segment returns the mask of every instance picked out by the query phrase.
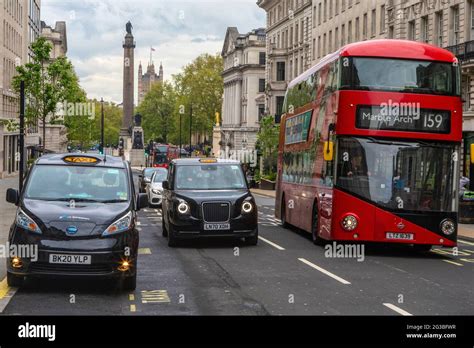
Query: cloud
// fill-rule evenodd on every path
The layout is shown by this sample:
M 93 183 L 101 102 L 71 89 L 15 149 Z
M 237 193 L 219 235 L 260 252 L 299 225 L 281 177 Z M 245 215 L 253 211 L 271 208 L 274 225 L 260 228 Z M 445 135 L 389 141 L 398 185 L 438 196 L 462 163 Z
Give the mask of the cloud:
M 170 80 L 172 74 L 178 73 L 184 65 L 189 63 L 200 54 L 205 53 L 215 54 L 221 51 L 227 26 L 235 26 L 243 33 L 252 29 L 265 26 L 265 12 L 257 6 L 255 0 L 174 1 L 156 0 L 87 0 L 83 1 L 69 0 L 42 0 L 41 17 L 48 24 L 54 26 L 55 21 L 65 20 L 67 24 L 68 46 L 68 55 L 75 67 L 83 87 L 91 98 L 101 98 L 118 102 L 122 102 L 122 73 L 123 51 L 122 44 L 125 31 L 125 24 L 129 19 L 133 25 L 133 33 L 136 41 L 135 58 L 136 77 L 140 60 L 146 69 L 150 54 L 150 46 L 154 47 L 153 58 L 156 66 L 163 62 L 165 79 Z

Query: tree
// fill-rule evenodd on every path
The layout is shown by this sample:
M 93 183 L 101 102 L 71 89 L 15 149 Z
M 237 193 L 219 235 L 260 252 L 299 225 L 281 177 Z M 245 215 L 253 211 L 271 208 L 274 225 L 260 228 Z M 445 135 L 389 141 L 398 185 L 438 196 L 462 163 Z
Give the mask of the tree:
M 276 173 L 277 152 L 278 154 L 279 135 L 280 129 L 279 125 L 275 124 L 274 117 L 272 116 L 266 116 L 261 119 L 260 124 L 260 129 L 257 135 L 257 148 L 259 149 L 264 160 L 264 173 L 272 176 Z
M 49 116 L 53 121 L 56 116 L 57 103 L 66 101 L 71 102 L 85 101 L 86 97 L 85 92 L 80 88 L 78 78 L 70 61 L 65 57 L 60 57 L 53 60 L 49 59 L 52 46 L 45 38 L 39 37 L 32 45 L 32 57 L 31 61 L 16 68 L 17 74 L 13 79 L 13 88 L 19 94 L 21 81 L 25 81 L 25 95 L 27 100 L 25 114 L 27 124 L 35 123 L 39 118 L 42 122 L 42 139 L 43 149 L 46 149 L 45 139 L 46 137 L 46 125 Z
M 171 84 L 167 82 L 160 82 L 152 85 L 150 91 L 146 94 L 144 99 L 137 108 L 137 112 L 142 115 L 142 125 L 146 139 L 145 142 L 152 140 L 166 143 L 171 140 L 176 141 L 176 124 L 174 119 L 176 118 L 177 112 L 176 106 L 177 98 L 176 92 Z
M 220 55 L 214 55 L 204 54 L 199 56 L 192 62 L 184 67 L 182 72 L 173 76 L 177 95 L 178 111 L 182 111 L 182 121 L 183 143 L 188 139 L 190 123 L 189 121 L 191 104 L 192 106 L 192 125 L 193 131 L 202 133 L 211 134 L 215 118 L 215 112 L 221 110 L 222 105 L 223 83 L 222 73 L 223 69 L 223 61 Z M 174 121 L 179 123 L 179 118 Z

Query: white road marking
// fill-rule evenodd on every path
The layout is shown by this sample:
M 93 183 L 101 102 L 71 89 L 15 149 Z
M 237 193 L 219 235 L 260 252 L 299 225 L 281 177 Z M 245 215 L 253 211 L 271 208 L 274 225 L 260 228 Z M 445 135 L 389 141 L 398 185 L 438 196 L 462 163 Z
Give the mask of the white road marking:
M 270 241 L 260 236 L 259 235 L 259 239 L 274 247 L 279 250 L 284 250 L 286 249 L 282 247 L 277 244 Z
M 405 316 L 412 316 L 412 314 L 390 303 L 383 303 L 383 305 L 402 315 Z
M 474 243 L 472 242 L 467 241 L 459 239 L 458 238 L 458 242 L 468 245 L 474 246 Z
M 318 266 L 303 258 L 298 258 L 298 260 L 319 271 L 324 274 L 325 274 L 334 279 L 342 283 L 343 284 L 347 285 L 351 284 L 351 283 L 344 279 L 322 268 Z
M 442 260 L 442 261 L 458 266 L 462 266 L 464 265 L 450 260 Z

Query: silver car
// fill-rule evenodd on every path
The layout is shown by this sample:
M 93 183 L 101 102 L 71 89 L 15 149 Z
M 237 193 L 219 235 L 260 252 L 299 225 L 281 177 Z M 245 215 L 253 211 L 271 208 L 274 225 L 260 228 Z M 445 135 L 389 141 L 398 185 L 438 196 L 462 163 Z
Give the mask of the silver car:
M 162 195 L 163 193 L 162 182 L 166 180 L 168 172 L 166 168 L 158 168 L 153 174 L 149 183 L 147 183 L 145 189 L 149 199 L 150 206 L 161 206 L 162 202 Z

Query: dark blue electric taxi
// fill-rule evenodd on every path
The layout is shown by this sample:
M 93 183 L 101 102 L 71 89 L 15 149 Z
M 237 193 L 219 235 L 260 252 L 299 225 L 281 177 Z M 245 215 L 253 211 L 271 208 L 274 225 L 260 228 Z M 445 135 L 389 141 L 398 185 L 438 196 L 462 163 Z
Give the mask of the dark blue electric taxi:
M 146 194 L 136 194 L 131 169 L 128 163 L 120 158 L 109 156 L 76 154 L 53 154 L 43 156 L 34 163 L 25 181 L 23 192 L 12 189 L 7 190 L 7 201 L 18 206 L 16 218 L 10 230 L 9 237 L 10 245 L 17 246 L 18 254 L 7 259 L 7 281 L 10 286 L 21 286 L 26 276 L 71 276 L 106 277 L 118 283 L 123 289 L 131 290 L 136 288 L 137 255 L 139 239 L 137 227 L 137 211 L 149 204 Z
M 164 190 L 162 206 L 163 221 L 162 230 L 163 236 L 168 237 L 168 245 L 172 247 L 177 245 L 180 240 L 202 237 L 223 237 L 244 238 L 246 243 L 250 245 L 256 245 L 258 241 L 258 216 L 256 202 L 249 189 L 241 164 L 237 161 L 203 158 L 189 158 L 185 159 L 175 159 L 169 164 L 168 177 L 162 184 Z

